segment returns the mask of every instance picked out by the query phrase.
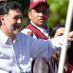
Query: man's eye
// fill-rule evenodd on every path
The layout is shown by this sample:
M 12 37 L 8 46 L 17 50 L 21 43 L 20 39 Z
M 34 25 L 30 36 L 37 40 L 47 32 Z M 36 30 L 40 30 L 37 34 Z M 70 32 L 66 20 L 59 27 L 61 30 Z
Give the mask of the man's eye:
M 18 17 L 16 17 L 12 18 L 17 20 L 18 19 L 23 19 L 23 17 L 21 16 L 16 16 Z
M 45 14 L 50 12 L 47 10 L 42 10 L 44 11 L 40 10 L 36 10 L 36 12 L 40 13 L 44 13 Z

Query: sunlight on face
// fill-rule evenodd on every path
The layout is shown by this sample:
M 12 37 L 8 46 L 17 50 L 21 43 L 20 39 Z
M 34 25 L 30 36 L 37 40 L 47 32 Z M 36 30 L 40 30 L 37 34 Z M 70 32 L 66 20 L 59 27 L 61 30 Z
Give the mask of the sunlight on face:
M 42 4 L 41 6 L 40 4 L 34 8 L 30 11 L 28 15 L 30 20 L 32 20 L 33 23 L 39 26 L 41 26 L 45 24 L 47 24 L 48 17 L 49 13 L 48 7 L 46 7 L 46 6 Z
M 4 25 L 6 30 L 7 30 L 8 33 L 17 34 L 19 31 L 20 30 L 23 18 L 21 11 L 18 9 L 14 9 L 16 10 L 10 10 L 9 13 L 4 15 L 4 21 L 2 22 L 6 25 Z
M 66 28 L 62 27 L 58 29 L 57 29 L 55 34 L 54 37 L 61 36 L 64 34 L 65 29 Z

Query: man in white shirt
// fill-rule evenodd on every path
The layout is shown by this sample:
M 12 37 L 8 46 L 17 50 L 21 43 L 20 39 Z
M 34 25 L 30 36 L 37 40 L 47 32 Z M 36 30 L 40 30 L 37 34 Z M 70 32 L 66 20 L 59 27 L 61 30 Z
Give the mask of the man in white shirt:
M 46 59 L 47 60 L 49 59 L 56 50 L 55 49 L 60 47 L 61 49 L 63 44 L 64 38 L 63 36 L 58 38 L 51 39 L 46 41 L 42 40 L 33 39 L 33 38 L 26 35 L 22 32 L 18 33 L 20 30 L 21 25 L 23 18 L 22 11 L 21 13 L 21 8 L 19 4 L 15 2 L 7 2 L 0 5 L 0 20 L 1 24 L 0 29 L 0 73 L 31 73 L 31 64 L 32 58 L 41 57 Z M 69 36 L 73 41 L 73 32 L 71 32 Z

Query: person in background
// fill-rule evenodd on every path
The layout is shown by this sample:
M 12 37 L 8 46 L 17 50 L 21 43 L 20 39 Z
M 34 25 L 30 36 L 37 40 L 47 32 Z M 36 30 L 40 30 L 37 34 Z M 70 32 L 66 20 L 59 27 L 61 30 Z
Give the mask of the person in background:
M 48 62 L 48 65 L 47 62 L 40 59 L 36 59 L 34 66 L 34 70 L 33 68 L 34 71 L 32 72 L 37 73 L 38 70 L 38 73 L 53 73 L 57 73 L 59 60 L 60 56 L 60 50 L 58 50 L 50 59 Z M 50 36 L 52 38 L 59 37 L 57 36 L 62 36 L 64 33 L 65 28 L 64 25 L 60 24 L 56 26 L 52 29 Z M 45 72 L 43 72 L 43 71 L 44 71 Z
M 30 23 L 24 28 L 22 32 L 33 37 L 34 38 L 38 39 L 42 39 L 46 40 L 50 38 L 49 34 L 50 36 L 50 29 L 47 25 L 47 22 L 49 14 L 49 7 L 48 3 L 44 0 L 38 0 L 36 3 L 35 0 L 34 0 L 30 2 L 30 8 L 29 6 L 28 16 L 30 20 Z M 40 60 L 42 64 L 43 63 L 44 65 L 44 61 L 45 62 L 45 66 L 48 66 L 48 62 L 46 62 L 45 60 L 41 59 L 42 60 L 38 59 L 37 59 L 39 63 Z M 32 70 L 33 72 L 33 67 L 35 62 L 35 58 L 32 63 Z M 42 72 L 44 73 L 44 71 Z M 35 49 L 35 48 L 34 47 L 34 49 Z M 46 67 L 46 69 L 47 69 L 47 68 Z M 49 69 L 49 68 L 48 67 L 48 69 Z M 42 61 L 43 60 L 43 62 Z
M 38 39 L 45 39 L 45 40 L 49 38 L 50 29 L 48 28 L 47 23 L 48 18 L 49 14 L 49 7 L 48 3 L 44 0 L 38 0 L 36 1 L 34 0 L 30 2 L 30 7 L 29 8 L 28 15 L 30 22 L 23 30 L 23 33 L 30 35 L 35 38 Z
M 29 8 L 28 15 L 30 22 L 22 31 L 24 33 L 33 37 L 33 38 L 40 39 L 46 39 L 44 40 L 50 39 L 50 35 L 49 37 L 50 33 L 49 35 L 50 31 L 50 30 L 47 25 L 47 21 L 49 16 L 49 6 L 47 2 L 45 1 L 47 0 L 38 0 L 36 1 L 34 0 L 30 2 L 30 7 Z M 51 73 L 55 73 L 55 67 L 53 71 L 52 67 L 50 70 L 49 60 L 48 62 L 44 59 L 39 58 L 35 59 L 35 57 L 32 62 L 32 69 L 33 73 L 39 73 L 39 69 L 41 73 L 48 73 L 46 72 Z M 42 67 L 37 67 L 40 65 Z M 56 34 L 61 35 L 63 34 L 58 34 L 58 33 Z M 56 70 L 57 72 L 57 67 Z M 36 60 L 36 64 L 35 62 Z
M 23 23 L 23 17 L 21 6 L 19 3 L 15 2 L 5 2 L 1 4 L 0 5 L 0 20 L 1 24 L 0 29 L 0 73 L 32 73 L 31 70 L 31 66 L 32 58 L 40 57 L 41 58 L 45 58 L 46 60 L 50 60 L 49 59 L 52 55 L 57 49 L 55 48 L 60 48 L 58 49 L 62 48 L 63 43 L 64 39 L 64 36 L 56 38 L 46 40 L 36 39 L 33 38 L 24 34 L 22 31 L 20 32 L 22 21 Z M 68 38 L 69 36 L 69 40 L 73 41 L 73 31 L 71 33 L 70 31 Z M 18 31 L 16 30 L 19 29 Z
M 64 35 L 65 27 L 63 24 L 59 24 L 57 25 L 53 28 L 51 32 L 50 37 L 53 38 Z M 59 50 L 52 56 L 51 60 L 51 64 L 50 62 L 51 66 L 51 67 L 54 71 L 54 73 L 57 73 L 58 69 L 59 60 L 60 58 L 60 54 L 61 50 Z
M 65 30 L 65 26 L 63 24 L 59 24 L 54 27 L 52 29 L 50 36 L 52 38 L 56 37 L 61 36 L 63 35 Z

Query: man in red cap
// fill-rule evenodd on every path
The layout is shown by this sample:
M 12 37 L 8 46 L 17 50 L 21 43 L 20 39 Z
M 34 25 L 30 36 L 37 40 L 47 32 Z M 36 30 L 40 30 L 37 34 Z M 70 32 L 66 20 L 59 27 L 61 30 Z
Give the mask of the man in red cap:
M 45 1 L 47 0 L 33 0 L 31 1 L 30 2 L 30 8 L 29 6 L 28 16 L 30 20 L 30 24 L 26 25 L 28 26 L 26 27 L 25 28 L 22 32 L 26 34 L 30 35 L 35 38 L 38 39 L 43 39 L 47 40 L 49 37 L 50 30 L 47 25 L 47 22 L 49 14 L 49 6 L 47 2 Z M 35 65 L 34 61 L 32 66 L 35 66 L 31 69 L 33 69 L 33 73 L 39 73 L 39 69 L 41 72 L 41 73 L 45 73 L 49 72 L 50 73 L 49 68 L 49 62 L 46 62 L 46 60 L 40 58 L 36 59 L 35 63 L 36 62 L 38 63 L 36 64 Z M 40 65 L 42 65 L 40 69 L 38 66 Z
M 32 34 L 33 37 L 35 37 L 35 38 L 48 39 L 49 38 L 49 33 L 48 33 L 49 31 L 46 23 L 47 23 L 47 20 L 49 15 L 49 10 L 48 10 L 49 6 L 45 0 L 32 0 L 32 1 L 30 1 L 30 7 L 29 7 L 28 16 L 30 20 L 30 24 L 26 27 L 26 29 L 23 30 L 23 32 L 29 35 Z M 36 32 L 36 31 L 38 31 Z M 39 32 L 37 33 L 37 32 Z M 42 36 L 44 36 L 42 37 Z M 40 34 L 39 34 L 40 33 Z
M 39 39 L 43 39 L 47 40 L 49 37 L 50 30 L 47 25 L 47 22 L 49 14 L 49 6 L 47 2 L 45 1 L 47 0 L 31 0 L 30 3 L 29 11 L 28 12 L 28 16 L 30 20 L 30 24 L 29 24 L 25 27 L 26 28 L 22 30 L 22 32 L 33 37 L 34 38 Z M 33 69 L 32 67 L 33 71 L 32 69 L 33 73 L 57 73 L 57 71 L 56 67 L 54 70 L 52 67 L 50 62 L 49 64 L 50 60 L 48 62 L 44 59 L 40 58 L 38 58 L 35 60 L 34 58 L 35 62 L 34 61 L 32 65 Z M 56 71 L 54 71 L 55 69 Z M 40 49 L 39 50 L 40 52 Z

